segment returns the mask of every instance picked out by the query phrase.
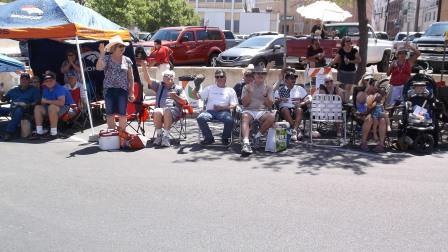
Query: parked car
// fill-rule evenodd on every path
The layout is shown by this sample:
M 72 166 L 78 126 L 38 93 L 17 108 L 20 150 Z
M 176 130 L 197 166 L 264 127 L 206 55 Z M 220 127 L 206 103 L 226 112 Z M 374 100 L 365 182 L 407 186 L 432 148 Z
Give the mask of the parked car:
M 151 33 L 149 32 L 139 32 L 137 35 L 139 40 L 142 41 L 146 41 L 150 40 L 151 36 Z
M 133 47 L 143 46 L 148 56 L 150 55 L 154 45 L 154 40 L 159 39 L 162 41 L 162 45 L 169 47 L 173 50 L 173 65 L 206 64 L 210 66 L 216 66 L 216 59 L 220 53 L 224 51 L 226 47 L 226 42 L 223 32 L 217 27 L 193 26 L 184 26 L 180 27 L 170 27 L 162 28 L 155 33 L 151 38 L 150 41 L 137 43 Z
M 425 62 L 429 63 L 435 72 L 439 72 L 442 68 L 442 65 L 445 64 L 443 69 L 448 69 L 448 53 L 447 55 L 448 50 L 444 49 L 444 45 L 445 41 L 444 33 L 448 31 L 448 22 L 436 22 L 429 26 L 425 32 L 420 38 L 414 39 L 413 43 L 418 49 L 421 53 L 420 57 L 417 59 L 417 63 L 420 64 L 425 65 Z M 443 56 L 445 52 L 446 56 L 445 63 L 443 60 Z
M 224 36 L 225 36 L 226 44 L 226 49 L 232 48 L 233 47 L 238 44 L 242 41 L 242 39 L 238 39 L 233 33 L 232 31 L 228 30 L 223 30 Z
M 275 66 L 281 66 L 283 61 L 284 47 L 284 35 L 263 35 L 250 38 L 242 42 L 236 46 L 225 51 L 218 56 L 217 62 L 219 66 L 234 67 L 239 66 L 243 67 L 252 64 L 264 67 L 266 66 L 268 62 L 275 61 Z M 296 39 L 293 37 L 288 37 L 288 39 Z
M 245 35 L 239 34 L 234 36 L 237 36 L 235 37 L 241 40 L 246 40 L 247 39 L 249 35 Z
M 277 32 L 265 31 L 259 31 L 261 32 L 256 32 L 249 34 L 249 37 L 248 35 L 247 39 L 250 38 L 257 36 L 268 35 L 278 35 L 278 33 Z

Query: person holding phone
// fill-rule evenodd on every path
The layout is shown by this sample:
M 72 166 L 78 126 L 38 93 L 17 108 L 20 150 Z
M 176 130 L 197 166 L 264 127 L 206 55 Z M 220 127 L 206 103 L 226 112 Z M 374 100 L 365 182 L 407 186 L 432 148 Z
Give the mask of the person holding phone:
M 164 79 L 160 82 L 151 78 L 148 67 L 148 63 L 145 61 L 141 61 L 143 76 L 148 85 L 148 88 L 156 92 L 156 107 L 153 113 L 153 117 L 156 137 L 153 142 L 154 145 L 159 145 L 165 147 L 170 147 L 170 130 L 172 125 L 175 121 L 179 120 L 182 114 L 182 105 L 187 103 L 182 87 L 175 85 L 174 81 L 175 77 L 175 72 L 171 70 L 166 70 L 162 75 Z
M 125 56 L 124 55 L 125 47 L 129 44 L 124 42 L 118 34 L 117 36 L 113 37 L 105 47 L 102 42 L 99 46 L 100 55 L 95 68 L 100 71 L 104 70 L 104 82 L 103 82 L 107 124 L 109 129 L 116 129 L 115 115 L 119 116 L 119 130 L 125 130 L 127 121 L 126 114 L 128 102 L 133 102 L 135 98 L 134 95 L 134 79 L 131 59 Z M 111 54 L 106 55 L 107 51 Z

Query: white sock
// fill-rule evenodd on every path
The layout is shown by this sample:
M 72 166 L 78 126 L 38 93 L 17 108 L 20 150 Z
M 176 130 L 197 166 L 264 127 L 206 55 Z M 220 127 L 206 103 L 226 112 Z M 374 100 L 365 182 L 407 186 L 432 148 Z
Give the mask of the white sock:
M 43 133 L 43 127 L 41 126 L 36 126 L 36 133 L 42 135 Z
M 57 128 L 51 128 L 50 131 L 50 133 L 52 136 L 57 135 Z
M 249 143 L 249 138 L 244 138 L 243 141 L 244 144 L 249 144 L 250 142 Z
M 155 132 L 156 136 L 162 135 L 162 129 L 156 129 Z
M 168 130 L 164 129 L 164 136 L 165 136 L 169 137 L 170 135 L 170 130 Z

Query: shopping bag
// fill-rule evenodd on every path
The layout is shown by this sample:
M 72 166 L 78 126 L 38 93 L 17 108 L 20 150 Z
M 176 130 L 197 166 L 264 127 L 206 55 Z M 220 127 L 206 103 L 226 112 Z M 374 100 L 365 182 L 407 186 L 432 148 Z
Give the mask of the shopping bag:
M 287 129 L 282 127 L 277 127 L 279 128 L 270 128 L 268 132 L 265 149 L 265 151 L 272 152 L 278 152 L 283 151 L 287 149 Z

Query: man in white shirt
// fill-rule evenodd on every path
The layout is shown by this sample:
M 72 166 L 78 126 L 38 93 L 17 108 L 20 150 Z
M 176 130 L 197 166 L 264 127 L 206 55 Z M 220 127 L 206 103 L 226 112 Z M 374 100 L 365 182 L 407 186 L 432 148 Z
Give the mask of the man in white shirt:
M 211 144 L 215 141 L 207 122 L 213 120 L 217 120 L 224 123 L 224 129 L 222 135 L 222 143 L 225 145 L 229 145 L 233 127 L 234 121 L 230 112 L 234 108 L 238 105 L 238 100 L 234 89 L 226 86 L 226 74 L 221 68 L 215 71 L 215 80 L 217 84 L 205 87 L 200 93 L 198 85 L 192 92 L 196 97 L 206 101 L 206 111 L 202 112 L 197 118 L 198 125 L 205 139 L 200 144 L 205 145 Z
M 281 85 L 275 92 L 274 97 L 279 106 L 280 116 L 289 123 L 292 128 L 292 132 L 291 140 L 296 141 L 302 137 L 302 133 L 298 129 L 302 119 L 303 111 L 307 109 L 307 105 L 309 102 L 307 91 L 302 87 L 294 84 L 297 78 L 297 74 L 295 72 L 288 72 L 285 76 L 285 85 Z

